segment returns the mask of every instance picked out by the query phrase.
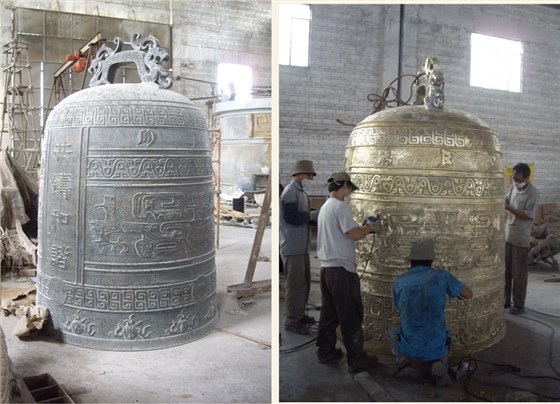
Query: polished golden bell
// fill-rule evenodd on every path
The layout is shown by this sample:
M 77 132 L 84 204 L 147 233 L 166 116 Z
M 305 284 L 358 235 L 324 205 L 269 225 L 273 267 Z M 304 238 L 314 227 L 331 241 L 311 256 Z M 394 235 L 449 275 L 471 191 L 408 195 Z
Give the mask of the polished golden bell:
M 346 150 L 346 169 L 359 190 L 353 193 L 350 204 L 356 220 L 380 212 L 381 230 L 376 236 L 372 251 L 371 236 L 357 243 L 358 272 L 362 274 L 362 293 L 364 304 L 364 318 L 365 346 L 367 350 L 379 353 L 390 353 L 388 330 L 394 329 L 399 323 L 398 313 L 392 302 L 392 285 L 396 277 L 410 268 L 407 258 L 412 240 L 431 238 L 435 239 L 436 257 L 434 265 L 448 270 L 474 291 L 474 298 L 468 301 L 448 301 L 446 307 L 447 326 L 454 336 L 454 353 L 476 352 L 496 344 L 506 333 L 503 313 L 504 291 L 504 263 L 503 208 L 504 182 L 500 147 L 496 134 L 483 121 L 464 113 L 415 105 L 397 107 L 372 114 L 357 125 L 350 135 Z

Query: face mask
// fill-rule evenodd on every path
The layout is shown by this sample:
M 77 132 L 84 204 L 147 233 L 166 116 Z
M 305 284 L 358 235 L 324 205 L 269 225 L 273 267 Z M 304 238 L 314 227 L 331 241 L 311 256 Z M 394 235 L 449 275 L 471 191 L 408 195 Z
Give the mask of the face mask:
M 517 189 L 521 189 L 527 185 L 527 181 L 523 181 L 525 182 L 517 183 L 516 181 L 515 185 Z
M 305 186 L 309 185 L 310 178 L 308 177 L 310 176 L 307 176 L 303 178 L 301 184 L 303 185 L 301 186 Z

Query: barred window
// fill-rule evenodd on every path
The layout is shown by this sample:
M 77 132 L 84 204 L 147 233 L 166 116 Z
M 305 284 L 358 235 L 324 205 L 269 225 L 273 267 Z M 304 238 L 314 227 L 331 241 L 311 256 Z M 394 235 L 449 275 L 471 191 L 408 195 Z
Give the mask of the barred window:
M 521 92 L 522 86 L 521 80 L 522 74 L 522 68 L 523 46 L 521 42 L 502 38 L 474 33 L 471 34 L 471 69 L 470 82 L 471 86 L 502 90 L 513 92 Z

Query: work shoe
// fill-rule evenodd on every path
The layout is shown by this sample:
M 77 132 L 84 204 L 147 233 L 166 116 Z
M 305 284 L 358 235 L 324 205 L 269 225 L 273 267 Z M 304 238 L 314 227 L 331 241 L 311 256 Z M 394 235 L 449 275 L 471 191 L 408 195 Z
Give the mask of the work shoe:
M 325 354 L 320 353 L 320 351 L 317 351 L 317 356 L 320 364 L 325 364 L 332 361 L 337 361 L 341 359 L 343 355 L 342 349 L 336 348 Z
M 524 308 L 522 307 L 517 307 L 515 306 L 510 309 L 510 314 L 515 315 L 521 314 L 525 312 Z
M 431 369 L 431 374 L 434 379 L 436 386 L 440 387 L 447 386 L 452 384 L 452 380 L 446 368 L 442 362 L 438 361 L 432 364 Z
M 404 369 L 413 365 L 413 362 L 408 358 L 404 357 L 398 362 L 397 367 L 398 365 L 398 369 L 397 371 Z
M 300 323 L 298 323 L 294 325 L 286 325 L 285 328 L 286 331 L 302 335 L 306 335 L 310 334 L 310 331 L 308 325 Z
M 370 356 L 365 354 L 363 355 L 351 365 L 349 362 L 348 369 L 349 373 L 352 375 L 365 371 L 373 367 L 377 364 L 377 356 Z
M 401 357 L 397 362 L 397 369 L 393 374 L 393 376 L 398 378 L 405 377 L 410 377 L 408 376 L 416 377 L 417 375 L 416 369 L 414 367 L 414 363 L 409 359 L 405 357 Z
M 511 307 L 511 303 L 509 302 L 505 302 L 504 307 L 504 309 L 509 309 Z
M 312 317 L 307 315 L 304 315 L 300 321 L 300 323 L 304 324 L 311 325 L 315 324 L 316 322 L 315 318 Z

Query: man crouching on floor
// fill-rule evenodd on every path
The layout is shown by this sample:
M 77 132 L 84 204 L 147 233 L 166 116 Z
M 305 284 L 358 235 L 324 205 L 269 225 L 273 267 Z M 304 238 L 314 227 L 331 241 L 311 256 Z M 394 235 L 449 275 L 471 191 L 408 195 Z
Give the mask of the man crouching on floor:
M 399 309 L 400 325 L 396 331 L 396 351 L 399 370 L 416 362 L 421 362 L 429 364 L 431 368 L 431 374 L 437 386 L 444 386 L 453 383 L 448 373 L 448 353 L 451 347 L 451 333 L 446 329 L 445 314 L 446 294 L 452 298 L 471 299 L 473 295 L 472 291 L 450 273 L 444 270 L 432 267 L 432 263 L 435 258 L 434 240 L 430 239 L 412 241 L 411 252 L 408 258 L 411 262 L 409 271 L 400 275 L 393 284 L 393 298 L 395 306 Z

